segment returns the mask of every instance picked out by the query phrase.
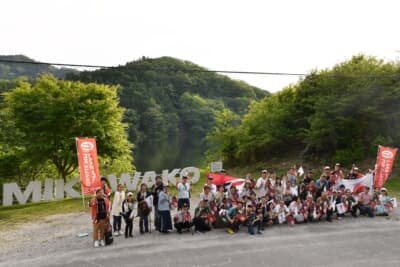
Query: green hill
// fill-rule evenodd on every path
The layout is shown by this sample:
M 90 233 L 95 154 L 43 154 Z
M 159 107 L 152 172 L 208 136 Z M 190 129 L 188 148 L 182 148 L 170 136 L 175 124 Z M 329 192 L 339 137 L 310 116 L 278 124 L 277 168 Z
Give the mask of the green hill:
M 30 58 L 23 55 L 0 55 L 0 76 L 0 80 L 12 80 L 21 77 L 21 76 L 26 77 L 29 79 L 34 79 L 39 75 L 44 73 L 48 73 L 52 74 L 56 77 L 61 78 L 65 77 L 66 73 L 70 72 L 74 72 L 76 70 L 65 68 L 57 68 L 52 66 L 40 64 L 24 64 L 8 62 L 2 62 L 1 60 L 8 61 L 8 60 L 13 61 L 32 62 L 36 62 Z
M 301 81 L 294 85 L 288 87 L 268 98 L 262 100 L 252 106 L 250 111 L 243 117 L 239 124 L 230 125 L 230 119 L 225 118 L 224 130 L 216 129 L 210 134 L 210 143 L 215 146 L 210 152 L 214 159 L 223 159 L 227 165 L 240 166 L 262 162 L 272 158 L 278 158 L 282 159 L 296 155 L 297 162 L 314 161 L 329 165 L 333 162 L 340 162 L 346 166 L 376 157 L 378 145 L 400 147 L 400 65 L 396 62 L 387 62 L 375 58 L 362 55 L 357 55 L 349 60 L 336 65 L 330 69 L 313 71 Z
M 153 59 L 145 58 L 118 67 L 93 71 L 88 71 L 67 75 L 67 79 L 108 84 L 120 84 L 120 89 L 119 93 L 121 105 L 126 108 L 125 119 L 129 126 L 129 140 L 135 144 L 135 164 L 139 170 L 181 167 L 192 165 L 198 165 L 204 162 L 207 145 L 205 137 L 215 125 L 215 116 L 227 107 L 240 116 L 246 113 L 250 104 L 254 100 L 259 100 L 270 94 L 268 92 L 249 85 L 241 81 L 235 81 L 225 76 L 210 72 L 206 69 L 190 62 L 167 57 Z

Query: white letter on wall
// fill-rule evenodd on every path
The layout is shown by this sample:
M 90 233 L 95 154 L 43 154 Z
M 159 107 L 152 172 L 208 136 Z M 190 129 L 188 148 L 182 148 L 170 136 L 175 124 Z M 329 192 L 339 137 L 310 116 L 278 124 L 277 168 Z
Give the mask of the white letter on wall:
M 194 167 L 187 167 L 183 169 L 182 169 L 180 173 L 181 180 L 184 174 L 189 174 L 189 175 L 191 178 L 190 182 L 193 184 L 197 183 L 199 181 L 200 177 L 200 170 L 198 168 Z
M 168 173 L 168 170 L 163 170 L 162 175 L 163 180 L 163 184 L 169 184 L 176 185 L 176 180 L 175 176 L 178 174 L 180 169 L 175 169 L 170 173 Z
M 32 195 L 32 202 L 40 202 L 41 198 L 41 183 L 40 181 L 36 181 L 34 182 L 30 182 L 27 187 L 24 193 L 20 192 L 22 191 L 16 183 L 3 184 L 3 206 L 11 206 L 13 203 L 13 195 L 15 196 L 19 204 L 25 204 L 28 200 L 31 195 Z

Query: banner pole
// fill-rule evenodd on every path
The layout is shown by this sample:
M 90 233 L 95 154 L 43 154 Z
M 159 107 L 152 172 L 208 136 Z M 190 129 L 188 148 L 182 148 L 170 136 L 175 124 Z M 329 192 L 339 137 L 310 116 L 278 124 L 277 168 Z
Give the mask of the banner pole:
M 81 182 L 80 181 L 81 185 L 81 189 L 82 199 L 83 209 L 85 209 L 85 203 L 84 194 L 82 181 L 81 177 L 80 168 L 77 169 L 79 169 L 79 173 Z M 77 153 L 78 165 L 80 164 L 79 161 L 79 154 L 78 143 L 78 139 L 79 138 L 75 137 L 76 145 Z
M 374 167 L 373 178 L 373 186 L 375 190 L 375 178 L 378 165 L 380 151 L 380 147 L 382 146 L 378 145 L 377 155 L 376 159 L 376 163 Z

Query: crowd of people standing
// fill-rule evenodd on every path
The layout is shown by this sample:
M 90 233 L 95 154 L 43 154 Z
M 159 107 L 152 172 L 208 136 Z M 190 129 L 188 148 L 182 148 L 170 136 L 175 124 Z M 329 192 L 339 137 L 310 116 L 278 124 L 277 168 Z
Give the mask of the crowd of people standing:
M 141 184 L 135 199 L 132 192 L 125 194 L 123 185 L 119 184 L 110 206 L 110 198 L 111 192 L 107 185 L 107 179 L 102 177 L 102 188 L 96 191 L 96 195 L 91 202 L 93 225 L 93 238 L 95 247 L 104 246 L 104 227 L 112 215 L 114 236 L 125 235 L 125 238 L 133 237 L 133 222 L 135 215 L 139 218 L 139 228 L 140 234 L 150 233 L 152 225 L 150 214 L 154 214 L 153 218 L 155 230 L 164 233 L 171 233 L 174 227 L 179 234 L 186 230 L 203 233 L 214 228 L 227 228 L 228 234 L 235 234 L 241 228 L 245 227 L 250 235 L 263 234 L 266 227 L 276 224 L 285 224 L 292 225 L 314 221 L 340 219 L 345 216 L 357 217 L 361 215 L 372 217 L 379 215 L 386 216 L 393 208 L 393 199 L 388 196 L 388 190 L 384 188 L 370 188 L 364 185 L 358 192 L 339 183 L 343 179 L 357 179 L 363 176 L 354 165 L 348 175 L 344 174 L 338 162 L 332 170 L 328 165 L 324 167 L 321 176 L 315 179 L 313 171 L 309 170 L 301 180 L 296 168 L 290 168 L 285 175 L 278 177 L 275 172 L 262 171 L 259 179 L 254 179 L 251 173 L 247 174 L 243 187 L 239 188 L 232 185 L 228 188 L 223 184 L 216 186 L 213 182 L 213 176 L 208 176 L 193 214 L 190 212 L 192 187 L 190 183 L 190 177 L 186 174 L 176 184 L 177 196 L 170 197 L 168 185 L 162 183 L 162 176 L 157 176 L 152 187 L 148 189 L 146 184 Z M 121 231 L 122 217 L 125 222 L 125 231 Z M 172 218 L 171 211 L 176 208 L 177 212 Z

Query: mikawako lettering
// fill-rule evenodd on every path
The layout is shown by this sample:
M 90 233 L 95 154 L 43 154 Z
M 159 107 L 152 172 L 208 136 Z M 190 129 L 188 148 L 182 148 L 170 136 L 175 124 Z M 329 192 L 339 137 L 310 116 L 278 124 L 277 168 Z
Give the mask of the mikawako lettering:
M 15 203 L 21 204 L 25 204 L 30 200 L 33 202 L 47 201 L 55 199 L 63 199 L 65 196 L 73 198 L 80 198 L 82 193 L 75 189 L 79 188 L 80 180 L 81 179 L 77 178 L 66 183 L 61 179 L 57 180 L 47 179 L 43 182 L 39 181 L 31 181 L 23 191 L 17 183 L 9 183 L 3 184 L 3 197 L 2 206 L 11 206 Z M 116 191 L 119 183 L 124 185 L 129 191 L 135 191 L 141 183 L 145 183 L 150 187 L 155 183 L 155 179 L 158 174 L 154 171 L 147 171 L 142 174 L 142 172 L 137 172 L 133 175 L 129 174 L 122 174 L 118 179 L 116 175 L 109 175 L 107 176 L 110 186 L 113 191 Z M 183 175 L 189 175 L 191 179 L 190 183 L 194 184 L 198 182 L 200 178 L 200 170 L 195 167 L 186 167 L 182 169 L 163 170 L 160 176 L 162 176 L 164 184 L 175 185 L 176 181 L 176 177 L 182 178 Z

